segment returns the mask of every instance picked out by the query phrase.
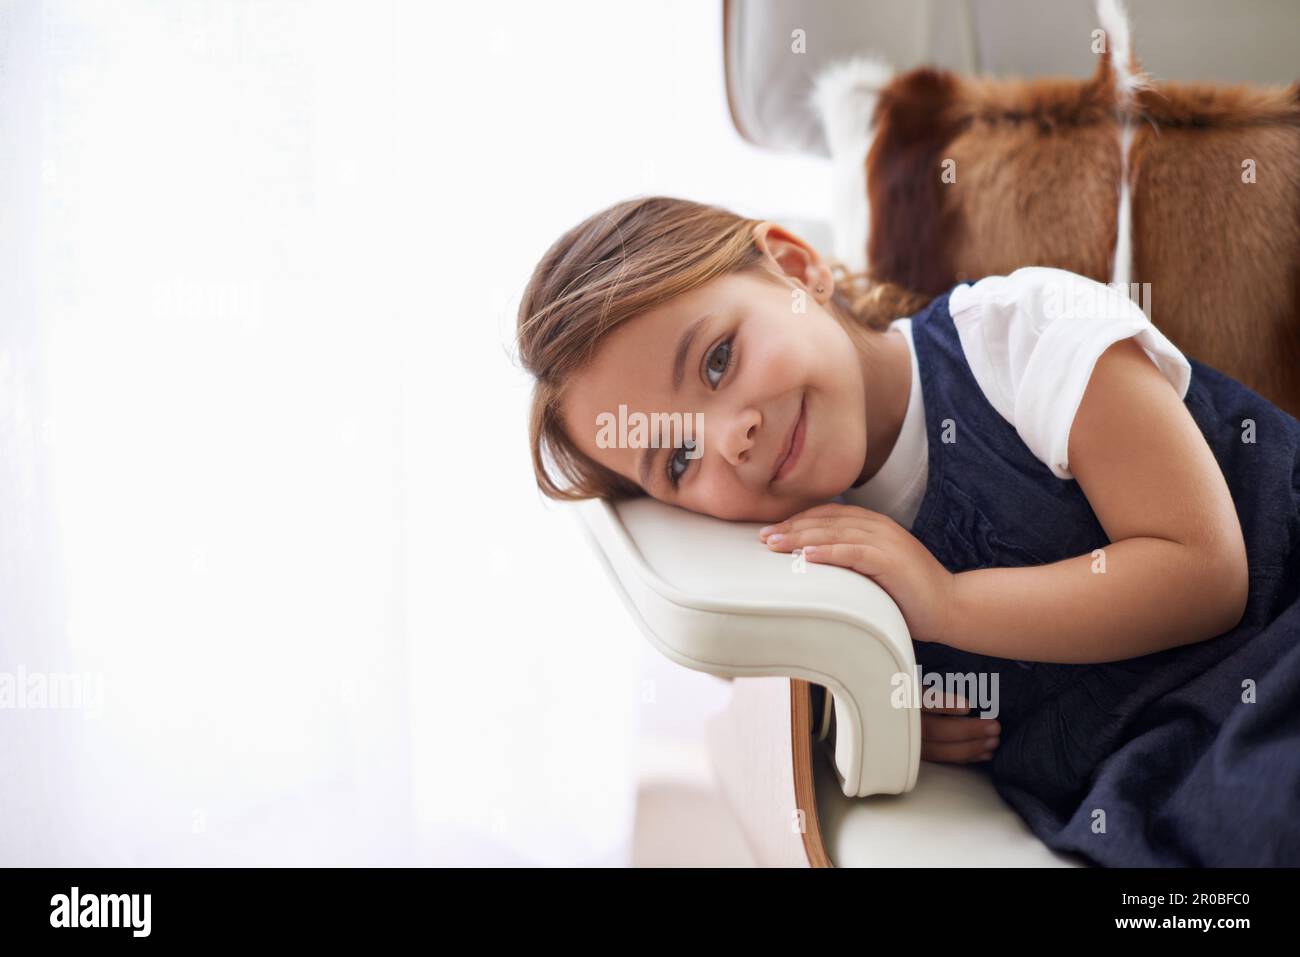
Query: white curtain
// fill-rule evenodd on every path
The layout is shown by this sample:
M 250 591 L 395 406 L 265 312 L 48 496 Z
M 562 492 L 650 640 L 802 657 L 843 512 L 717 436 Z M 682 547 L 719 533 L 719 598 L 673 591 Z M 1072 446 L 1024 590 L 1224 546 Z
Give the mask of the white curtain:
M 321 26 L 299 6 L 50 4 L 7 7 L 3 80 L 5 228 L 3 338 L 4 573 L 2 671 L 84 682 L 95 707 L 0 710 L 7 771 L 0 786 L 0 861 L 6 864 L 397 863 L 414 855 L 408 636 L 402 630 L 398 330 L 389 244 L 366 239 L 387 229 L 396 204 L 383 168 L 391 159 L 391 126 L 361 106 L 391 92 L 382 72 L 354 85 L 340 104 Z
M 528 382 L 510 360 L 514 308 L 533 262 L 560 231 L 606 203 L 649 189 L 756 205 L 773 177 L 804 171 L 795 159 L 738 173 L 749 152 L 730 132 L 721 93 L 719 17 L 713 4 L 613 5 L 173 2 L 6 4 L 0 15 L 0 865 L 377 864 L 628 864 L 641 694 L 637 635 L 566 510 L 543 501 L 532 485 L 524 425 Z M 807 214 L 823 200 L 820 181 L 787 175 L 786 206 Z

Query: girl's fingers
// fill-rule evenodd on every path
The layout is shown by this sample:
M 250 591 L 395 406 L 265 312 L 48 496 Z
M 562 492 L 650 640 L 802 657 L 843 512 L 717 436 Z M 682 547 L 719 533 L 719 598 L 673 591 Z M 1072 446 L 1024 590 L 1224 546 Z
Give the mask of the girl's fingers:
M 834 527 L 826 526 L 795 530 L 783 533 L 774 533 L 766 538 L 765 543 L 772 549 L 782 551 L 813 545 L 826 545 L 842 542 L 862 543 L 870 540 L 870 534 L 861 528 L 853 527 Z
M 922 760 L 952 763 L 968 763 L 987 760 L 999 744 L 1000 726 L 998 722 L 976 717 L 951 717 L 922 713 Z
M 993 749 L 980 742 L 964 742 L 948 743 L 923 741 L 921 758 L 928 761 L 948 763 L 974 763 L 987 760 L 992 757 Z
M 922 741 L 943 742 L 970 741 L 988 743 L 996 741 L 1000 733 L 1000 725 L 996 721 L 975 717 L 953 717 L 922 714 Z
M 853 528 L 866 530 L 872 528 L 874 524 L 869 513 L 854 515 L 824 515 L 808 518 L 794 518 L 759 529 L 759 537 L 764 540 L 773 534 L 788 535 L 795 532 L 816 528 L 849 529 Z
M 869 577 L 881 573 L 885 562 L 885 555 L 882 549 L 871 544 L 836 542 L 838 543 L 809 545 L 802 546 L 804 558 L 814 563 L 835 565 L 853 570 Z

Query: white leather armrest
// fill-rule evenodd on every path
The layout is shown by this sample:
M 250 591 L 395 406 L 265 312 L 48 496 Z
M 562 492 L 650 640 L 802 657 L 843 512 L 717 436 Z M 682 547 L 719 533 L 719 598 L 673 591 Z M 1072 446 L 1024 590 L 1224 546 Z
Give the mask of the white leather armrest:
M 833 693 L 836 728 L 834 760 L 844 793 L 849 796 L 905 792 L 915 787 L 920 761 L 920 709 L 894 706 L 895 674 L 914 675 L 915 661 L 907 625 L 893 600 L 872 580 L 842 568 L 805 562 L 799 572 L 793 555 L 771 552 L 757 537 L 758 524 L 726 522 L 645 498 L 612 504 L 595 498 L 578 504 L 578 512 L 640 629 L 665 656 L 686 667 L 725 677 L 786 676 L 821 684 Z

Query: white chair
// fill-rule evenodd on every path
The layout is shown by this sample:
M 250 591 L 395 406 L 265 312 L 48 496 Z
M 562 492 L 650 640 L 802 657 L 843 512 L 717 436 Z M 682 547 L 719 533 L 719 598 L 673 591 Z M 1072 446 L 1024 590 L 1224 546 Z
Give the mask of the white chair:
M 892 707 L 887 691 L 895 673 L 912 674 L 915 663 L 907 625 L 890 597 L 870 580 L 841 568 L 811 564 L 796 573 L 791 556 L 770 552 L 757 538 L 757 525 L 722 522 L 644 498 L 623 503 L 585 502 L 576 509 L 639 628 L 664 655 L 684 666 L 732 680 L 732 700 L 709 724 L 707 744 L 718 780 L 760 864 L 780 866 L 974 865 L 1079 866 L 1083 860 L 1048 850 L 996 793 L 982 767 L 920 762 L 919 711 Z M 862 53 L 877 54 L 898 70 L 926 63 L 966 72 L 1092 75 L 1097 58 L 1085 40 L 1097 23 L 1092 3 L 1061 6 L 1046 24 L 1038 0 L 925 0 L 904 4 L 864 4 L 857 0 L 722 0 L 725 83 L 732 121 L 740 135 L 761 148 L 827 155 L 830 149 L 807 99 L 815 77 L 830 62 Z M 1146 0 L 1129 6 L 1143 66 L 1160 79 L 1290 83 L 1294 78 L 1294 45 L 1300 6 L 1259 0 L 1226 6 L 1213 0 Z M 823 251 L 836 251 L 852 269 L 863 265 L 861 211 L 839 201 L 835 226 L 775 217 Z M 794 51 L 795 31 L 802 31 L 804 50 Z
M 915 661 L 907 625 L 893 600 L 871 580 L 839 567 L 798 563 L 791 555 L 772 552 L 757 539 L 758 524 L 725 522 L 644 498 L 613 504 L 597 499 L 578 504 L 576 511 L 636 624 L 658 650 L 683 666 L 733 680 L 732 702 L 709 724 L 707 746 L 721 787 L 758 861 L 763 866 L 1073 866 L 1080 862 L 1048 850 L 996 793 L 982 768 L 920 762 L 920 711 L 890 703 L 896 675 L 914 675 Z

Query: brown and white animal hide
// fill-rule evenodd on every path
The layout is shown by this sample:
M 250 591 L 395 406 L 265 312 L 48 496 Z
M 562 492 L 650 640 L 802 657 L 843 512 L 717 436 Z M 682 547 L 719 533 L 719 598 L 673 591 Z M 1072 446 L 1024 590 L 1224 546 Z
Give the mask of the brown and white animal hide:
M 867 216 L 865 264 L 870 275 L 932 296 L 964 280 L 1008 272 L 1025 265 L 1056 266 L 1105 282 L 1128 283 L 1154 323 L 1182 350 L 1246 384 L 1292 414 L 1300 417 L 1300 82 L 1284 88 L 1153 83 L 1139 71 L 1129 52 L 1126 22 L 1105 23 L 1119 5 L 1103 0 L 1102 15 L 1108 41 L 1093 78 L 988 79 L 923 68 L 890 77 L 877 62 L 856 61 L 819 80 L 818 101 L 836 162 L 860 174 L 865 153 L 866 199 L 854 213 Z

